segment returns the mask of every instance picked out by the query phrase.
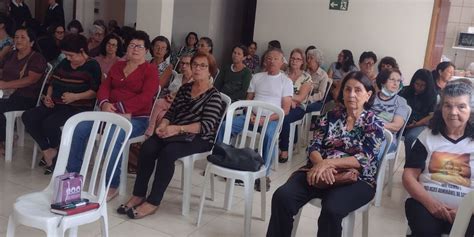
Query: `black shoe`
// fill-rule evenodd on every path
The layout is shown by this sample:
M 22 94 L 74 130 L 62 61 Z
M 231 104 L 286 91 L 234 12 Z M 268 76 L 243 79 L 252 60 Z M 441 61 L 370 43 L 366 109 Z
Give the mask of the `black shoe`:
M 278 162 L 281 163 L 286 163 L 288 161 L 288 157 L 285 158 L 280 156 L 278 159 Z
M 46 161 L 45 160 L 43 156 L 39 162 L 39 166 L 42 167 L 47 165 Z
M 261 186 L 260 183 L 260 179 L 257 179 L 256 181 L 255 179 L 254 190 L 259 192 L 261 191 L 260 186 Z M 266 191 L 267 193 L 270 189 L 270 185 L 271 181 L 269 177 L 265 177 L 266 179 Z
M 49 166 L 45 166 L 45 168 L 44 175 L 48 175 L 52 173 L 53 173 L 56 163 L 57 159 L 57 155 L 55 158 L 53 158 L 52 164 Z

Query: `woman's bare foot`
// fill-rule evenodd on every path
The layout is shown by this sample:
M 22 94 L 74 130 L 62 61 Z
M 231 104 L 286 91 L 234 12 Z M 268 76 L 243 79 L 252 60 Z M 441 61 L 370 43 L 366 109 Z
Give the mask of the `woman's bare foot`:
M 132 219 L 140 219 L 149 215 L 151 215 L 155 213 L 158 210 L 159 206 L 156 206 L 151 204 L 147 202 L 145 202 L 135 208 L 128 209 L 127 216 Z
M 43 150 L 43 156 L 46 162 L 46 166 L 51 166 L 53 162 L 53 159 L 57 156 L 58 152 L 57 150 L 53 148 L 48 148 L 50 149 Z
M 107 202 L 111 201 L 113 199 L 118 196 L 119 192 L 117 188 L 109 188 L 106 199 Z

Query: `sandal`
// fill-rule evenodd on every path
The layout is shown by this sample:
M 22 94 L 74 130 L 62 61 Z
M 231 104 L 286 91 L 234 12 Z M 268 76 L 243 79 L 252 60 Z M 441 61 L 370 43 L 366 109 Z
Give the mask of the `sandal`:
M 134 208 L 144 203 L 146 199 L 144 197 L 140 202 L 132 207 L 128 207 L 126 204 L 121 204 L 119 207 L 116 211 L 117 211 L 117 213 L 125 215 L 131 208 Z
M 156 206 L 153 210 L 148 213 L 139 213 L 136 208 L 137 207 L 130 208 L 127 212 L 127 216 L 132 219 L 140 219 L 153 214 L 158 210 L 158 206 Z M 152 205 L 151 203 L 150 205 Z
M 38 165 L 41 167 L 48 165 L 47 164 L 43 156 L 41 159 L 42 160 L 40 160 Z
M 288 161 L 288 157 L 283 157 L 279 156 L 278 161 L 280 163 L 286 163 Z
M 54 170 L 56 163 L 57 159 L 57 155 L 56 157 L 54 157 L 51 165 L 49 166 L 45 166 L 45 168 L 44 175 L 48 175 L 54 172 Z

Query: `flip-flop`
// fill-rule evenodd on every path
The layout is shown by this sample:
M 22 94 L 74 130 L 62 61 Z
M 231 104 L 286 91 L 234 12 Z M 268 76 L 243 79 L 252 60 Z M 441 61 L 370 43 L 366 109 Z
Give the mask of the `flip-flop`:
M 281 163 L 286 163 L 288 161 L 288 157 L 281 157 L 281 155 L 278 159 L 278 162 Z

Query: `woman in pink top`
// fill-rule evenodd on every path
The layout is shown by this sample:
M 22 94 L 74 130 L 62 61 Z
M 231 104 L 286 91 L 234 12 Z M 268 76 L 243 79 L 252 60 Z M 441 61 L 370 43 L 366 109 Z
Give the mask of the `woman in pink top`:
M 100 46 L 100 55 L 95 57 L 96 61 L 99 63 L 101 70 L 103 74 L 102 77 L 102 82 L 106 78 L 113 64 L 115 64 L 123 55 L 123 45 L 121 39 L 117 35 L 113 34 L 108 34 L 102 42 Z

